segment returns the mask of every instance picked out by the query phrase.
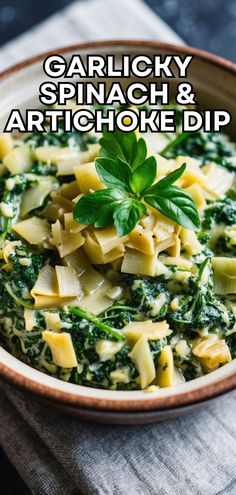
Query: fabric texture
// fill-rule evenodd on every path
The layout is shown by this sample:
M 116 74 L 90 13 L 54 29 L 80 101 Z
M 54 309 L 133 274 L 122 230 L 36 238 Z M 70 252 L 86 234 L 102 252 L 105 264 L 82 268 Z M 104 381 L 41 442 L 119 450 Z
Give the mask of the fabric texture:
M 0 393 L 0 409 L 1 413 L 0 432 L 0 440 L 6 452 L 26 482 L 34 495 L 127 495 L 216 495 L 236 495 L 236 428 L 235 413 L 236 391 L 209 403 L 187 415 L 156 424 L 133 426 L 115 426 L 90 424 L 57 413 L 29 400 L 9 386 L 5 386 L 5 390 Z
M 182 44 L 183 42 L 162 19 L 158 17 L 140 0 L 82 0 L 71 4 L 70 6 L 51 17 L 50 18 L 1 48 L 0 57 L 0 69 L 1 71 L 10 66 L 31 56 L 41 52 L 60 47 L 85 41 L 96 40 L 121 39 L 149 39 Z
M 8 456 L 34 495 L 133 495 L 236 495 L 236 393 L 232 393 L 209 403 L 192 413 L 184 416 L 154 425 L 126 426 L 115 426 L 91 424 L 48 410 L 7 385 L 0 387 L 0 442 Z M 75 3 L 25 34 L 4 46 L 0 54 L 0 66 L 1 70 L 23 59 L 42 51 L 73 43 L 95 39 L 136 38 L 151 39 L 181 43 L 179 37 L 140 0 L 90 0 Z

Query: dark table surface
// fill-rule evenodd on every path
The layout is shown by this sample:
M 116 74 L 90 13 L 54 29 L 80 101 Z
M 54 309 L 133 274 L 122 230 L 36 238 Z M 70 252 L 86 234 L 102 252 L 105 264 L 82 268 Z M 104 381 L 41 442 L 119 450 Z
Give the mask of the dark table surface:
M 148 5 L 161 17 L 190 45 L 205 49 L 232 60 L 236 62 L 236 0 L 145 0 Z M 1 45 L 33 26 L 58 10 L 71 3 L 71 0 L 43 0 L 39 1 L 25 0 L 0 0 L 0 45 Z M 0 450 L 0 461 L 1 471 L 0 491 L 1 495 L 28 495 L 29 493 L 24 484 L 6 457 L 3 451 Z

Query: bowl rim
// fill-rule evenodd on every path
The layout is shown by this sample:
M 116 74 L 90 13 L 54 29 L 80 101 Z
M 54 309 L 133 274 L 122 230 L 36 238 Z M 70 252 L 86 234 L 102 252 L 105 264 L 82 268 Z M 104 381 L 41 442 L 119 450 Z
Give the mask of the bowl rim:
M 124 399 L 118 400 L 89 397 L 83 397 L 73 393 L 54 389 L 48 385 L 39 383 L 30 378 L 27 378 L 5 364 L 0 363 L 0 378 L 4 381 L 9 382 L 36 397 L 40 397 L 56 403 L 67 404 L 74 407 L 92 409 L 128 412 L 135 411 L 144 411 L 172 409 L 199 403 L 221 395 L 236 388 L 236 372 L 226 377 L 191 391 L 179 393 L 172 396 L 164 397 L 150 397 L 144 401 Z M 42 60 L 51 54 L 59 53 L 64 54 L 78 50 L 106 48 L 140 48 L 163 49 L 184 54 L 188 54 L 222 69 L 236 76 L 236 64 L 222 57 L 215 55 L 203 50 L 189 46 L 151 41 L 136 40 L 122 40 L 100 41 L 80 43 L 53 49 L 39 54 L 23 61 L 8 68 L 0 73 L 0 81 Z
M 180 45 L 155 41 L 132 39 L 123 40 L 115 39 L 113 40 L 106 40 L 92 41 L 68 45 L 42 52 L 34 56 L 28 58 L 0 72 L 0 80 L 1 80 L 23 69 L 36 63 L 52 54 L 61 54 L 80 49 L 83 50 L 85 49 L 110 47 L 121 47 L 125 46 L 133 48 L 141 47 L 154 48 L 173 50 L 173 54 L 176 50 L 182 54 L 194 55 L 196 57 L 202 60 L 221 67 L 231 73 L 236 74 L 236 63 L 207 51 L 188 45 Z
M 181 392 L 165 397 L 152 397 L 152 393 L 149 398 L 145 397 L 145 400 L 137 399 L 113 399 L 85 396 L 65 391 L 59 390 L 45 384 L 41 384 L 34 380 L 25 376 L 9 367 L 5 364 L 0 363 L 0 379 L 15 386 L 22 391 L 27 393 L 35 398 L 43 399 L 49 402 L 64 404 L 77 408 L 115 411 L 119 411 L 125 414 L 125 412 L 139 412 L 169 410 L 201 403 L 220 396 L 236 388 L 236 372 L 226 378 L 222 378 L 211 384 L 206 385 L 191 391 Z M 94 389 L 99 392 L 103 389 Z M 37 370 L 42 376 L 43 373 Z M 29 365 L 23 365 L 28 367 L 30 369 Z M 85 389 L 91 387 L 82 387 Z

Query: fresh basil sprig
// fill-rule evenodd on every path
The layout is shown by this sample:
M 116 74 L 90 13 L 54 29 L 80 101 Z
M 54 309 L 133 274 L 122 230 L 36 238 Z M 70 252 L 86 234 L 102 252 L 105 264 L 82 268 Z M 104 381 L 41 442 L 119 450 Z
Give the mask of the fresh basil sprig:
M 172 186 L 174 182 L 180 178 L 185 171 L 186 163 L 153 185 L 157 170 L 157 164 L 154 156 L 147 157 L 147 148 L 143 138 L 137 139 L 136 133 L 123 133 L 117 130 L 113 133 L 104 132 L 100 142 L 101 146 L 100 155 L 96 161 L 96 169 L 100 178 L 107 188 L 82 196 L 75 206 L 73 214 L 76 221 L 86 224 L 91 224 L 97 227 L 105 227 L 113 223 L 119 236 L 124 236 L 131 232 L 147 210 L 146 203 L 151 206 L 167 217 L 186 228 L 196 230 L 200 227 L 200 221 L 197 209 L 190 195 L 180 187 Z
M 118 157 L 127 163 L 133 170 L 142 163 L 145 159 L 147 155 L 147 149 L 145 140 L 142 138 L 137 139 L 135 132 L 128 133 L 117 130 L 113 133 L 109 133 L 106 129 L 103 132 L 103 136 L 100 140 L 101 149 L 100 152 L 100 156 L 111 158 L 117 160 Z

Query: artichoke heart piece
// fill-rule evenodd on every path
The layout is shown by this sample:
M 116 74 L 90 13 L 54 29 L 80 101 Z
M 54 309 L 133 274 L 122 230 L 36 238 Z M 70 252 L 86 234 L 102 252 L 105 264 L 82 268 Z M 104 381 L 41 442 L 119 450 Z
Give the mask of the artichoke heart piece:
M 25 220 L 21 221 L 12 227 L 13 231 L 28 242 L 33 245 L 37 245 L 48 239 L 50 234 L 50 224 L 46 219 L 42 219 L 35 216 L 33 216 Z
M 173 355 L 171 347 L 168 345 L 163 348 L 159 357 L 158 361 L 158 365 L 156 378 L 156 382 L 158 386 L 163 387 L 169 387 L 174 385 L 175 379 L 175 373 Z
M 67 255 L 71 254 L 83 245 L 85 241 L 83 236 L 82 236 L 80 232 L 76 233 L 73 233 L 62 229 L 60 234 L 61 238 L 60 243 L 56 244 L 61 258 L 63 258 Z
M 110 252 L 115 249 L 121 249 L 119 250 L 123 251 L 122 240 L 117 234 L 115 227 L 111 226 L 109 226 L 103 229 L 94 230 L 94 235 L 97 242 L 98 243 L 101 250 L 104 255 L 109 253 Z
M 80 164 L 82 164 L 94 161 L 97 156 L 98 158 L 100 149 L 100 144 L 98 143 L 93 143 L 95 144 L 90 144 L 89 149 L 83 152 L 80 152 L 79 159 L 80 157 Z
M 21 203 L 20 212 L 21 217 L 25 216 L 31 211 L 42 206 L 43 206 L 44 202 L 46 198 L 51 192 L 53 190 L 58 187 L 58 183 L 54 177 L 46 177 L 44 178 L 40 178 L 40 182 L 35 187 L 35 185 L 31 187 L 23 194 Z
M 65 368 L 72 368 L 77 366 L 77 360 L 75 352 L 70 334 L 65 332 L 61 333 L 46 330 L 42 332 L 42 336 L 43 340 L 47 343 L 52 353 L 53 361 L 56 365 Z
M 170 266 L 175 266 L 179 269 L 189 271 L 191 271 L 193 267 L 193 263 L 189 260 L 182 257 L 165 256 L 161 256 L 163 257 L 160 257 L 160 261 L 165 264 L 163 265 Z
M 36 312 L 33 310 L 32 309 L 24 308 L 24 315 L 25 327 L 26 331 L 31 332 L 34 327 L 37 323 L 36 316 Z
M 30 148 L 27 144 L 23 144 L 23 145 L 13 148 L 9 153 L 4 156 L 3 161 L 4 166 L 7 168 L 10 173 L 14 175 L 20 173 L 24 172 L 32 165 L 32 161 Z
M 96 170 L 95 163 L 96 162 L 88 162 L 90 163 L 85 163 L 78 165 L 74 167 L 74 172 L 79 188 L 82 193 L 89 193 L 90 191 L 91 190 L 96 191 L 104 188 L 104 185 L 100 179 Z
M 206 200 L 202 189 L 200 185 L 196 183 L 193 183 L 192 185 L 187 188 L 185 188 L 186 192 L 188 192 L 192 197 L 197 207 L 200 214 L 202 214 L 204 210 L 206 207 Z
M 111 285 L 108 280 L 104 280 L 104 283 L 98 286 L 95 290 L 90 292 L 91 293 L 86 293 L 84 288 L 84 295 L 79 301 L 79 306 L 82 310 L 93 314 L 98 315 L 110 307 L 113 303 L 112 299 L 108 295 L 109 289 L 110 291 Z M 86 275 L 83 279 L 83 275 L 80 279 L 82 288 L 84 287 L 84 283 L 86 279 Z M 90 278 L 88 273 L 88 279 Z
M 128 247 L 134 249 L 143 253 L 147 255 L 153 255 L 155 251 L 154 250 L 154 239 L 155 237 L 152 231 L 141 227 L 141 225 L 137 225 L 129 235 L 126 244 Z
M 236 258 L 218 257 L 213 257 L 212 260 L 213 275 L 214 285 L 214 292 L 219 295 L 230 294 L 236 294 Z
M 203 367 L 207 372 L 212 371 L 218 368 L 222 364 L 224 364 L 232 360 L 229 348 L 224 339 L 220 340 L 217 340 L 211 337 L 205 339 L 199 342 L 193 349 L 193 354 L 199 358 Z
M 152 322 L 152 320 L 147 320 L 142 322 L 132 322 L 127 325 L 123 329 L 123 333 L 129 340 L 136 341 L 143 335 L 149 340 L 157 340 L 161 339 L 170 335 L 172 331 L 171 331 L 167 322 L 166 321 L 156 322 Z
M 55 332 L 59 332 L 61 330 L 62 326 L 62 321 L 61 321 L 59 312 L 53 312 L 45 311 L 44 314 L 45 321 L 47 330 L 51 330 Z
M 151 255 L 147 255 L 138 251 L 134 250 L 135 249 L 126 248 L 121 268 L 121 273 L 126 273 L 142 275 L 154 276 L 156 272 L 156 265 L 157 255 L 155 254 Z
M 63 183 L 61 187 L 60 188 L 60 194 L 69 200 L 73 200 L 73 198 L 79 194 L 79 190 L 78 185 L 76 180 L 73 181 L 68 183 L 67 182 Z
M 67 213 L 71 213 L 74 205 L 72 201 L 66 197 L 65 197 L 57 192 L 54 191 L 52 195 L 52 199 L 48 204 L 45 209 L 44 214 L 45 217 L 52 222 L 55 222 L 59 219 L 63 219 L 64 214 Z
M 142 389 L 144 389 L 154 380 L 156 373 L 152 355 L 148 341 L 147 337 L 143 334 L 136 343 L 131 352 L 129 356 L 134 363 L 139 373 L 140 377 L 140 384 Z
M 73 268 L 78 276 L 84 295 L 79 301 L 79 305 L 82 310 L 98 315 L 112 305 L 112 301 L 108 294 L 112 286 L 108 279 L 92 267 L 82 252 L 79 250 L 67 256 L 63 260 L 66 266 Z
M 176 159 L 176 163 L 177 167 L 180 167 L 184 162 L 187 165 L 185 170 L 183 174 L 179 180 L 178 179 L 178 183 L 181 187 L 186 188 L 194 184 L 198 184 L 203 187 L 207 185 L 207 179 L 199 166 L 199 162 L 197 160 L 190 157 L 184 156 L 178 156 Z
M 62 147 L 51 145 L 47 146 L 44 146 L 38 147 L 34 149 L 34 154 L 36 159 L 41 161 L 44 162 L 56 163 L 61 160 L 76 159 L 79 155 L 78 151 L 76 149 L 68 147 Z
M 57 279 L 59 296 L 62 297 L 69 297 L 78 296 L 82 294 L 82 291 L 78 277 L 78 276 L 75 271 L 72 267 L 62 266 L 57 265 L 55 268 Z
M 205 188 L 206 193 L 206 197 L 210 199 L 215 199 L 222 196 L 232 187 L 234 180 L 234 174 L 233 174 L 223 167 L 214 163 L 210 163 L 203 166 L 202 170 L 207 179 L 207 185 Z
M 74 269 L 78 276 L 83 290 L 87 294 L 91 294 L 101 287 L 104 283 L 108 284 L 108 280 L 100 273 L 93 268 L 81 250 L 78 250 L 64 257 L 63 261 L 65 265 Z M 112 287 L 110 283 L 108 289 Z
M 105 254 L 103 252 L 101 246 L 97 240 L 94 233 L 85 231 L 84 235 L 85 237 L 85 241 L 83 247 L 83 249 L 87 257 L 92 264 L 104 264 L 109 263 L 118 259 L 123 256 L 124 248 L 122 243 L 119 243 L 116 248 L 112 249 Z
M 1 134 L 0 137 L 0 159 L 3 159 L 6 155 L 12 151 L 14 142 L 11 135 L 12 134 Z
M 179 236 L 177 234 L 173 234 L 172 239 L 173 239 L 173 243 L 168 249 L 168 254 L 173 257 L 178 257 L 180 256 L 181 248 L 181 242 Z
M 66 230 L 72 233 L 77 233 L 81 231 L 87 227 L 87 225 L 76 222 L 73 218 L 73 213 L 69 212 L 71 213 L 65 213 L 64 216 L 64 220 L 65 230 Z
M 129 368 L 127 367 L 122 367 L 124 368 L 119 368 L 115 370 L 110 373 L 110 377 L 114 384 L 115 383 L 122 383 L 126 384 L 130 382 L 131 378 L 130 377 Z
M 182 244 L 183 249 L 189 254 L 192 255 L 196 255 L 202 252 L 202 246 L 198 240 L 195 232 L 191 230 L 184 228 L 182 228 L 180 232 L 180 236 Z
M 39 309 L 43 309 L 47 308 L 51 309 L 52 308 L 62 308 L 67 304 L 71 304 L 72 300 L 72 298 L 62 298 L 58 296 L 60 295 L 54 296 L 47 296 L 35 294 L 33 297 L 34 297 L 34 303 L 35 308 Z M 73 303 L 75 301 L 76 303 L 77 299 L 73 299 Z
M 104 362 L 111 359 L 120 351 L 124 344 L 123 342 L 116 342 L 108 340 L 102 339 L 100 339 L 96 342 L 95 347 L 96 352 L 99 356 L 99 361 Z
M 36 295 L 51 296 L 58 296 L 58 286 L 56 274 L 55 269 L 51 266 L 49 265 L 45 265 L 40 271 L 37 279 L 35 284 L 32 289 L 31 292 L 32 298 Z

